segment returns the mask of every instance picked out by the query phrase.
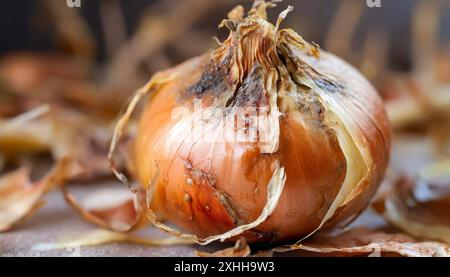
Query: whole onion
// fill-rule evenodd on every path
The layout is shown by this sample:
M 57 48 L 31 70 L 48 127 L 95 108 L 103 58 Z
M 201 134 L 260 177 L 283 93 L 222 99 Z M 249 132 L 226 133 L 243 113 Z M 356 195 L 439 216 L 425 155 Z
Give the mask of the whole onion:
M 383 104 L 374 88 L 358 71 L 337 57 L 308 43 L 291 29 L 278 30 L 279 24 L 291 8 L 281 14 L 276 26 L 265 20 L 266 3 L 259 1 L 244 19 L 242 6 L 233 10 L 223 24 L 230 29 L 230 36 L 214 50 L 154 76 L 132 101 L 118 126 L 111 150 L 113 151 L 121 132 L 140 98 L 149 92 L 150 96 L 141 116 L 134 144 L 134 174 L 140 185 L 138 189 L 146 198 L 149 218 L 156 226 L 177 235 L 192 238 L 201 243 L 243 235 L 250 241 L 277 241 L 304 237 L 318 230 L 349 222 L 366 207 L 383 177 L 388 161 L 390 146 L 390 128 Z M 160 223 L 167 219 L 194 235 L 186 235 Z

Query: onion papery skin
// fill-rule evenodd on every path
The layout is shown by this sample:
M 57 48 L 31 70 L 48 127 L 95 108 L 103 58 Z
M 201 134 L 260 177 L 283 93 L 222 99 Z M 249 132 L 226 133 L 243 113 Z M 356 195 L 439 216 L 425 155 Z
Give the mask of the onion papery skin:
M 223 233 L 237 226 L 254 221 L 261 213 L 267 201 L 267 187 L 278 162 L 284 168 L 286 176 L 284 188 L 275 210 L 262 224 L 243 233 L 249 242 L 278 241 L 301 238 L 320 228 L 328 228 L 349 222 L 367 206 L 383 177 L 388 163 L 390 144 L 390 128 L 383 104 L 374 88 L 357 70 L 333 55 L 316 49 L 291 30 L 279 30 L 262 18 L 251 16 L 232 21 L 231 36 L 217 49 L 161 73 L 169 80 L 154 87 L 141 115 L 134 145 L 134 160 L 135 176 L 141 187 L 151 191 L 150 207 L 161 220 L 169 220 L 184 230 L 202 237 Z M 254 131 L 255 121 L 246 122 L 240 130 L 228 121 L 253 113 L 256 108 L 264 108 L 267 116 L 255 139 L 239 139 Z M 198 116 L 198 104 L 205 110 L 214 108 L 222 112 L 207 119 Z

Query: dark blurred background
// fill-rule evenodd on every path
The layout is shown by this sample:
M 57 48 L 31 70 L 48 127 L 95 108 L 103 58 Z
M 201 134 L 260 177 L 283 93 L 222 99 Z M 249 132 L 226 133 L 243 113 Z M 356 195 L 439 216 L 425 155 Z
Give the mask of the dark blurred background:
M 389 65 L 396 69 L 407 69 L 410 65 L 411 43 L 411 30 L 414 12 L 420 2 L 441 1 L 439 0 L 381 0 L 382 8 L 371 8 L 367 7 L 364 0 L 350 0 L 363 7 L 352 39 L 351 44 L 356 51 L 364 47 L 364 42 L 368 33 L 376 33 L 388 41 L 389 47 L 388 55 Z M 38 50 L 49 51 L 55 49 L 55 25 L 48 13 L 44 0 L 15 0 L 13 1 L 2 1 L 0 12 L 0 33 L 1 37 L 0 54 L 21 50 Z M 126 36 L 130 37 L 136 30 L 145 14 L 153 8 L 157 10 L 158 16 L 169 13 L 184 1 L 144 0 L 82 0 L 82 8 L 78 10 L 84 18 L 98 43 L 96 58 L 101 61 L 107 58 L 107 50 L 105 46 L 105 36 L 102 26 L 102 10 L 110 3 L 114 2 L 119 4 L 125 23 Z M 279 4 L 277 8 L 269 12 L 271 19 L 275 20 L 277 14 L 289 4 L 295 5 L 295 9 L 283 25 L 294 28 L 309 41 L 315 41 L 326 49 L 330 30 L 333 26 L 333 21 L 343 1 L 321 0 L 286 0 Z M 201 19 L 196 21 L 192 28 L 195 32 L 194 36 L 211 37 L 218 34 L 220 38 L 224 38 L 224 31 L 217 30 L 217 25 L 226 15 L 229 9 L 238 3 L 242 3 L 247 8 L 251 6 L 252 1 L 247 0 L 237 1 L 232 0 L 228 4 L 218 0 L 217 8 L 211 8 Z M 444 44 L 450 42 L 450 20 L 449 11 L 450 5 L 445 5 L 445 10 L 440 11 L 445 15 L 440 19 L 440 43 Z M 182 55 L 169 55 L 171 62 L 176 63 L 186 58 Z M 200 52 L 211 45 L 201 43 L 196 52 Z M 163 51 L 171 52 L 171 45 L 167 45 Z M 351 7 L 346 15 L 351 18 L 351 12 Z M 171 32 L 171 26 L 167 26 L 167 31 Z M 334 30 L 340 32 L 346 32 L 345 28 L 341 30 Z M 185 24 L 181 18 L 179 24 Z M 51 0 L 63 2 L 67 0 Z M 450 0 L 443 0 L 446 4 Z

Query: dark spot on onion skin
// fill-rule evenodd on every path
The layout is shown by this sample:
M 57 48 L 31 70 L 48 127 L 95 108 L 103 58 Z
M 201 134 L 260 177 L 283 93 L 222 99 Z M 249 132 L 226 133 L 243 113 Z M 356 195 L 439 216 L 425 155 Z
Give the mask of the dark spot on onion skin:
M 325 118 L 325 109 L 318 99 L 316 98 L 315 97 L 310 106 L 313 113 L 314 113 L 321 123 L 324 122 Z
M 250 72 L 246 77 L 234 97 L 227 106 L 242 107 L 260 107 L 268 105 L 268 100 L 266 96 L 263 80 L 262 73 L 262 68 L 259 63 L 255 63 Z
M 342 174 L 342 172 L 344 172 L 347 168 L 347 164 L 345 162 L 341 161 L 342 162 L 339 162 L 336 168 L 337 172 L 337 174 L 338 176 Z
M 219 64 L 212 60 L 207 64 L 199 80 L 190 87 L 187 90 L 181 97 L 183 100 L 192 96 L 198 98 L 202 98 L 208 95 L 218 98 L 223 93 L 229 91 L 231 85 L 229 80 L 231 56 L 229 55 Z M 264 86 L 264 82 L 262 66 L 258 63 L 255 63 L 252 68 L 232 96 L 225 105 L 227 107 L 238 107 L 242 108 L 249 107 L 264 107 L 269 106 L 269 101 Z
M 225 92 L 229 86 L 228 81 L 228 77 L 230 65 L 229 65 L 231 57 L 229 54 L 219 65 L 213 59 L 206 65 L 204 70 L 199 80 L 195 84 L 188 88 L 187 92 L 185 97 L 194 96 L 200 98 L 208 92 L 218 95 L 222 92 Z
M 278 231 L 279 230 L 273 230 L 270 232 L 262 232 L 256 229 L 252 229 L 245 232 L 250 237 L 256 238 L 257 240 L 271 243 L 277 237 L 276 235 Z
M 199 81 L 192 86 L 188 90 L 188 95 L 194 95 L 200 97 L 208 91 L 223 91 L 227 88 L 224 81 L 226 77 L 221 67 L 217 66 L 211 65 L 203 73 Z
M 325 91 L 333 93 L 339 93 L 343 91 L 344 87 L 340 84 L 334 81 L 326 79 L 327 78 L 319 78 L 314 80 L 315 84 L 320 88 Z

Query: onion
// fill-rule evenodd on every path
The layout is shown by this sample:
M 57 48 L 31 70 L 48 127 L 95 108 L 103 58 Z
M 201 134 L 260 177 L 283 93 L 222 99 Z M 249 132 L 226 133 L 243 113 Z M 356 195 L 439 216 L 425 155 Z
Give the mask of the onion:
M 374 88 L 358 71 L 334 55 L 319 50 L 318 46 L 309 44 L 291 29 L 278 30 L 282 20 L 292 8 L 283 12 L 275 26 L 267 21 L 265 8 L 273 4 L 257 1 L 248 16 L 244 18 L 242 6 L 234 9 L 222 24 L 231 30 L 229 37 L 214 50 L 154 76 L 147 85 L 137 93 L 117 126 L 110 153 L 111 158 L 125 126 L 140 99 L 151 91 L 151 96 L 143 111 L 134 143 L 134 175 L 140 185 L 133 190 L 147 200 L 148 217 L 156 226 L 176 235 L 205 244 L 218 239 L 223 240 L 242 235 L 250 242 L 275 241 L 304 238 L 320 229 L 348 223 L 365 209 L 383 177 L 388 161 L 391 137 L 389 123 L 381 100 Z M 160 223 L 163 218 L 194 234 L 188 235 Z M 120 180 L 127 181 L 124 175 L 115 171 Z

